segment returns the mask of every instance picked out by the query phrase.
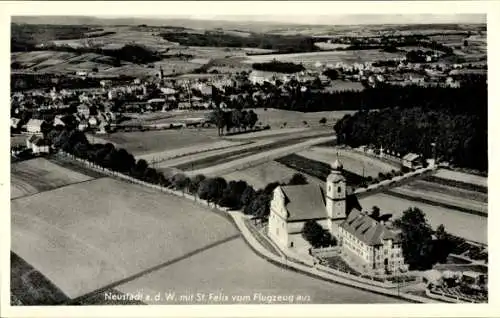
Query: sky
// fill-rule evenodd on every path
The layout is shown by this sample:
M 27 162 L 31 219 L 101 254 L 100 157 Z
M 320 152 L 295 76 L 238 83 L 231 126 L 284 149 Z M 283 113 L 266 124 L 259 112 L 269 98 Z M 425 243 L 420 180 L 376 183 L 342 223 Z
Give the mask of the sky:
M 434 15 L 428 14 L 380 14 L 364 15 L 358 14 L 326 15 L 231 15 L 219 15 L 201 14 L 197 15 L 143 16 L 134 16 L 144 18 L 175 19 L 217 20 L 236 21 L 289 23 L 304 24 L 325 24 L 332 25 L 336 24 L 340 25 L 347 24 L 412 24 L 427 23 L 431 24 L 436 23 L 457 23 L 461 24 L 476 23 L 486 23 L 486 15 L 482 14 L 438 14 Z M 113 16 L 102 16 L 101 17 L 110 18 Z

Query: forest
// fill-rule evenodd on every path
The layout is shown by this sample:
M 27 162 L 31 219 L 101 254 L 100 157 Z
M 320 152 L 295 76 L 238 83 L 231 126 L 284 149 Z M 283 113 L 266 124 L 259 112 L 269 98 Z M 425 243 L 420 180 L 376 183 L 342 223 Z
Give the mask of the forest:
M 311 52 L 320 50 L 314 45 L 315 41 L 313 38 L 299 35 L 295 36 L 286 36 L 270 34 L 265 34 L 253 33 L 246 37 L 229 34 L 217 31 L 206 31 L 202 34 L 184 32 L 173 32 L 160 34 L 160 36 L 166 40 L 179 43 L 180 45 L 191 46 L 227 47 L 250 48 L 255 48 L 272 50 L 276 53 Z

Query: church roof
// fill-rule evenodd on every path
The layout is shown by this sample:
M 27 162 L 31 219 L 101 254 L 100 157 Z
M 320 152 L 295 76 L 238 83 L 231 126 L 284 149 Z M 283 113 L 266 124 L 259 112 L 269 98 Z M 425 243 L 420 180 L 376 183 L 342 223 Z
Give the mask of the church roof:
M 341 227 L 369 246 L 382 245 L 384 240 L 391 239 L 399 241 L 398 235 L 387 228 L 382 224 L 373 219 L 369 215 L 363 214 L 359 209 L 353 209 L 349 214 L 346 220 L 341 223 Z
M 288 212 L 288 221 L 327 218 L 324 194 L 320 186 L 313 184 L 308 184 L 304 185 L 280 186 L 285 196 L 285 205 Z

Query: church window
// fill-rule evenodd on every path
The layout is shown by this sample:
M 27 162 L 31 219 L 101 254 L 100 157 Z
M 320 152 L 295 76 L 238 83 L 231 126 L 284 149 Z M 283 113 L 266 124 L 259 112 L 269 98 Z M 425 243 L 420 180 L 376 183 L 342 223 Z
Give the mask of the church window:
M 331 192 L 331 186 L 329 184 L 328 188 L 328 192 Z
M 338 193 L 341 193 L 342 189 L 339 185 L 338 189 Z

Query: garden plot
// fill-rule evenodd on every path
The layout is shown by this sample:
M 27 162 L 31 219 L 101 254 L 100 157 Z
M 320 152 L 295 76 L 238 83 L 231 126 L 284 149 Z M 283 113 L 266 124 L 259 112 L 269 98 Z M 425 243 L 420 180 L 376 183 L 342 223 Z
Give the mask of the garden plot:
M 107 178 L 104 178 L 58 189 L 41 194 L 11 201 L 11 214 L 12 251 L 21 257 L 44 275 L 67 295 L 72 298 L 89 293 L 164 263 L 184 257 L 185 255 L 235 236 L 238 232 L 231 223 L 221 216 L 184 199 L 140 186 Z
M 67 169 L 42 158 L 33 159 L 19 162 L 11 164 L 11 199 L 17 198 L 22 196 L 29 195 L 67 185 L 93 179 L 92 177 Z

